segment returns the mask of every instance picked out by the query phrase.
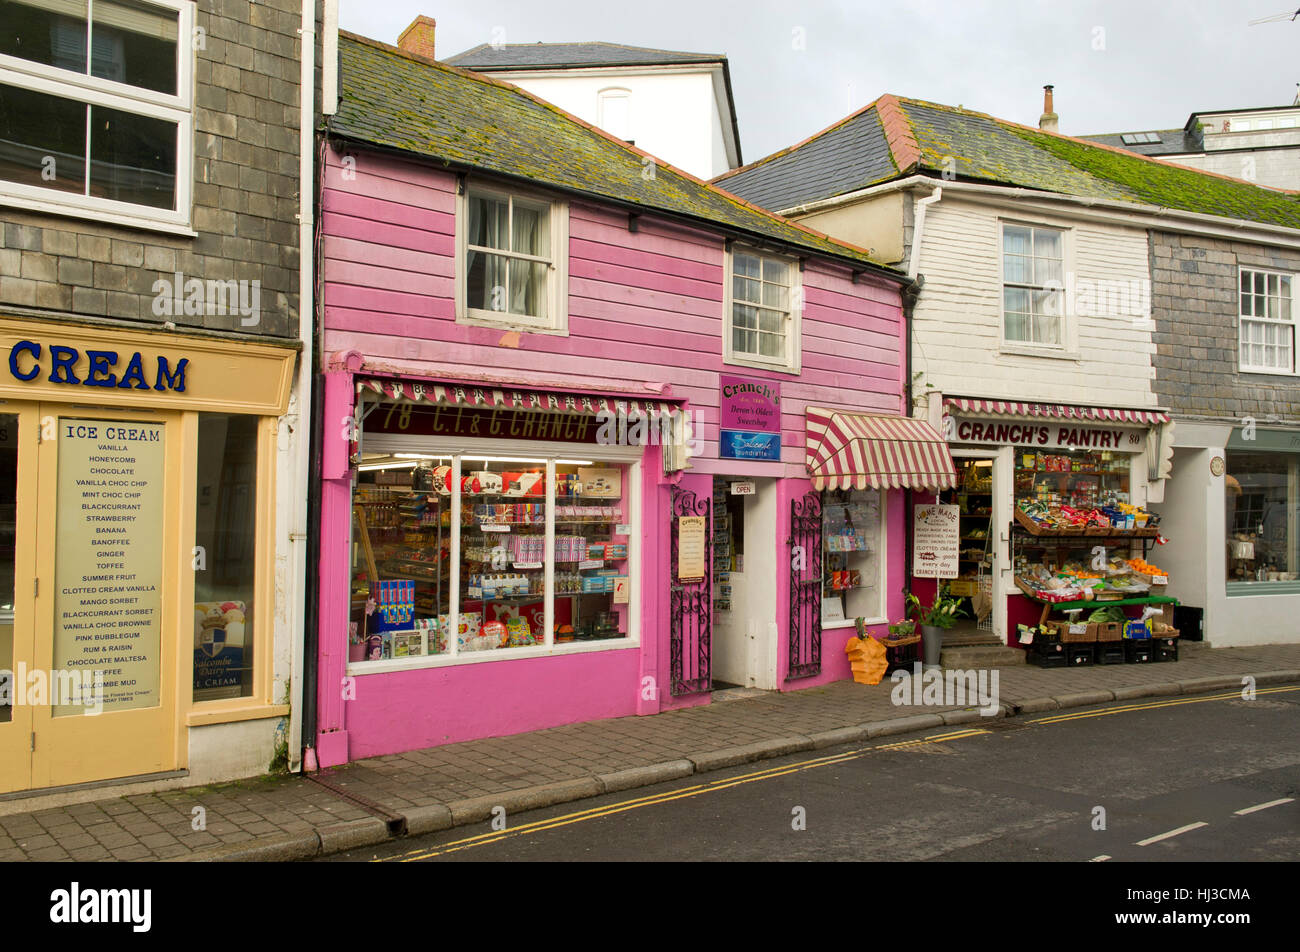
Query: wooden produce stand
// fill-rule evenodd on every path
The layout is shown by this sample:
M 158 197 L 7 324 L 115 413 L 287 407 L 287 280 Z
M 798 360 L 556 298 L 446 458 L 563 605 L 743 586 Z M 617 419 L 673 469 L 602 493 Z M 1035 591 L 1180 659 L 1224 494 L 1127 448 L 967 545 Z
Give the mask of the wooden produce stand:
M 1168 596 L 1142 596 L 1130 598 L 1108 600 L 1104 599 L 1079 599 L 1068 601 L 1055 602 L 1042 600 L 1021 586 L 1021 592 L 1031 599 L 1043 605 L 1039 621 L 1040 626 L 1046 622 L 1050 613 L 1054 610 L 1064 611 L 1075 608 L 1098 608 L 1114 606 L 1118 607 L 1138 605 L 1169 604 L 1178 606 L 1178 599 Z

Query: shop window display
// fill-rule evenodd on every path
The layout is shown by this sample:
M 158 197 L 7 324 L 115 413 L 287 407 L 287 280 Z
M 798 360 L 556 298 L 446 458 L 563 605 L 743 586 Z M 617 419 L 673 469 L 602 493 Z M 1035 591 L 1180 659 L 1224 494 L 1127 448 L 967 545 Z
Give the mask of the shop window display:
M 1295 582 L 1300 575 L 1300 455 L 1271 452 L 1248 453 L 1228 451 L 1225 481 L 1225 501 L 1228 580 L 1246 582 Z
M 195 518 L 196 558 L 194 562 L 194 625 L 193 697 L 195 701 L 248 697 L 253 693 L 254 626 L 253 619 L 256 555 L 257 456 L 259 419 L 255 416 L 200 413 L 199 424 Z
M 1168 580 L 1166 572 L 1146 559 L 1148 546 L 1153 544 L 1158 516 L 1132 504 L 1130 492 L 1132 460 L 1129 455 L 1107 451 L 1016 451 L 1015 488 L 1016 524 L 1013 559 L 1018 588 L 1039 599 L 1050 601 L 1081 599 L 1115 600 L 1161 593 Z
M 18 416 L 14 414 L 0 414 L 0 670 L 13 671 L 15 577 L 18 456 Z M 0 698 L 0 723 L 12 721 L 11 699 L 6 691 Z
M 822 539 L 823 551 L 822 622 L 828 624 L 859 618 L 875 619 L 883 616 L 880 585 L 881 513 L 881 493 L 876 490 L 829 490 L 822 493 Z
M 395 458 L 362 465 L 354 499 L 355 537 L 350 659 L 355 662 L 424 656 L 454 656 L 628 637 L 629 629 L 629 467 L 617 464 L 538 458 L 460 456 L 460 483 L 454 479 L 453 457 L 424 456 L 411 462 Z M 548 514 L 553 531 L 548 542 Z

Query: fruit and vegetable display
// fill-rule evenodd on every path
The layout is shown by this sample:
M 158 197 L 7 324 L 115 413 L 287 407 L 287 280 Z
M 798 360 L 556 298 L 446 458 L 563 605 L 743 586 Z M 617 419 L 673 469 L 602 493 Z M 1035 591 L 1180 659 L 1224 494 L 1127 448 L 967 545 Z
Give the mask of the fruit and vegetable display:
M 1032 533 L 1053 532 L 1065 532 L 1106 534 L 1127 532 L 1156 527 L 1159 517 L 1131 504 L 1119 503 L 1091 508 L 1077 508 L 1061 503 L 1052 503 L 1026 497 L 1017 503 L 1016 519 Z
M 1056 568 L 1039 563 L 1021 565 L 1017 570 L 1016 583 L 1025 593 L 1038 600 L 1048 602 L 1117 600 L 1150 594 L 1154 580 L 1157 585 L 1167 580 L 1167 574 L 1156 566 L 1142 559 L 1128 559 L 1112 558 L 1105 563 L 1105 568 L 1100 571 L 1077 561 L 1068 561 Z

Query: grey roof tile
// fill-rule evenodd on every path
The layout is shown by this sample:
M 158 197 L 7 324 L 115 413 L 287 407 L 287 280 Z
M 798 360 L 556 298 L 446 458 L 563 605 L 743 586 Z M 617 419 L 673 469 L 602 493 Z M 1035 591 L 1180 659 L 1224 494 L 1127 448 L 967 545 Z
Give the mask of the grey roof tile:
M 845 193 L 889 177 L 897 172 L 880 120 L 874 108 L 860 113 L 849 120 L 787 153 L 723 177 L 715 183 L 755 204 L 775 211 L 794 207 L 802 203 Z
M 1134 133 L 1099 134 L 1079 137 L 1085 140 L 1122 149 L 1144 155 L 1152 156 L 1193 153 L 1203 151 L 1203 144 L 1199 134 L 1187 132 L 1181 128 L 1168 130 L 1146 130 L 1159 136 L 1161 141 L 1154 143 L 1128 143 L 1123 141 L 1123 137 Z
M 397 48 L 340 31 L 340 107 L 327 123 L 328 135 L 425 157 L 448 166 L 517 178 L 651 212 L 658 211 L 727 233 L 736 233 L 833 258 L 848 259 L 878 273 L 900 274 L 870 259 L 868 253 L 745 202 L 726 192 L 661 163 L 511 84 L 404 53 Z
M 721 54 L 695 53 L 636 47 L 606 42 L 507 44 L 497 46 L 482 44 L 443 61 L 462 68 L 481 70 L 583 66 L 617 66 L 682 64 L 724 62 L 727 58 Z

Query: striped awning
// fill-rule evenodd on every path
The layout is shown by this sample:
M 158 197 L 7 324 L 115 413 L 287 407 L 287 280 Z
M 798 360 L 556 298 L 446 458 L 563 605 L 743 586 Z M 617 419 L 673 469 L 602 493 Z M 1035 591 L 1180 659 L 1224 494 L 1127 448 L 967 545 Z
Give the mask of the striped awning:
M 1159 411 L 1033 403 L 961 398 L 948 398 L 943 402 L 948 410 L 966 414 L 981 414 L 1103 421 L 1117 423 L 1146 424 L 1169 423 L 1169 414 Z
M 807 407 L 806 412 L 806 464 L 815 489 L 907 488 L 936 490 L 951 488 L 956 484 L 955 467 L 946 442 L 927 422 L 914 418 Z
M 621 415 L 651 417 L 672 416 L 680 412 L 680 408 L 667 402 L 585 394 L 548 391 L 477 387 L 473 386 L 371 378 L 360 378 L 357 383 L 358 394 L 373 393 L 387 400 L 443 405 L 513 410 L 530 410 L 594 415 L 605 412 Z

